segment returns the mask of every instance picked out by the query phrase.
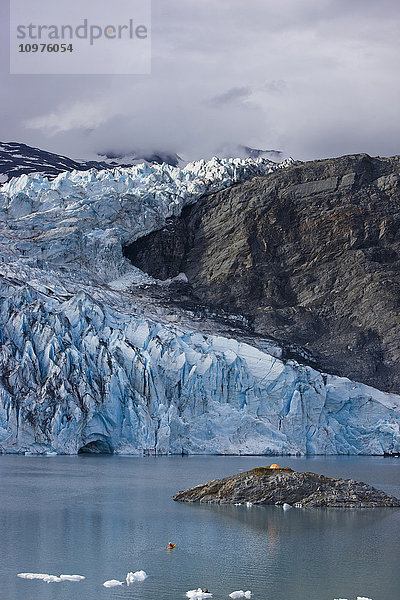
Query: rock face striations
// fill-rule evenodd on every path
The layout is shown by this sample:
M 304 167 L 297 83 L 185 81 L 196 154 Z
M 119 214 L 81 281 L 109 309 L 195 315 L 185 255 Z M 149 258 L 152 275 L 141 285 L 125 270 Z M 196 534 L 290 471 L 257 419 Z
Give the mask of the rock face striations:
M 391 496 L 364 483 L 354 481 L 328 477 L 308 472 L 296 472 L 289 468 L 279 468 L 261 467 L 221 479 L 212 481 L 178 493 L 173 496 L 174 501 L 228 504 L 247 503 L 270 505 L 275 504 L 282 505 L 286 503 L 290 505 L 299 504 L 303 507 L 334 507 L 338 508 L 353 507 L 357 508 L 380 507 L 400 507 L 400 500 Z
M 273 337 L 288 348 L 292 344 L 303 347 L 309 363 L 321 370 L 349 377 L 388 391 L 400 391 L 400 371 L 397 366 L 400 355 L 400 158 L 372 158 L 364 154 L 294 165 L 265 177 L 259 177 L 205 197 L 195 204 L 184 209 L 180 217 L 172 217 L 164 228 L 140 239 L 125 249 L 125 254 L 138 267 L 156 278 L 165 279 L 184 271 L 189 283 L 185 291 L 195 302 L 247 315 L 255 334 Z

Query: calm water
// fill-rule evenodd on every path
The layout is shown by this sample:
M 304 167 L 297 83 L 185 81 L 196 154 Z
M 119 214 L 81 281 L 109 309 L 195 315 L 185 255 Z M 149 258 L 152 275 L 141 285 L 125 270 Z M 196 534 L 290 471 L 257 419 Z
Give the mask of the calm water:
M 186 590 L 206 586 L 213 592 L 215 600 L 227 599 L 230 591 L 252 589 L 255 600 L 328 600 L 366 596 L 375 600 L 400 600 L 400 509 L 343 510 L 333 509 L 295 509 L 285 512 L 277 507 L 200 506 L 175 503 L 170 498 L 174 492 L 205 481 L 271 462 L 330 475 L 359 479 L 400 497 L 400 459 L 386 459 L 374 457 L 286 458 L 273 459 L 254 457 L 176 457 L 154 458 L 111 457 L 39 457 L 0 456 L 0 597 L 5 600 L 89 600 L 116 599 L 143 600 L 184 599 Z M 18 572 L 83 574 L 88 578 L 80 583 L 47 584 L 41 581 L 28 581 L 15 577 Z M 108 578 L 124 579 L 127 572 L 143 569 L 151 576 L 146 582 L 120 588 L 106 589 L 101 584 Z M 169 541 L 175 541 L 178 547 L 170 553 L 164 549 Z

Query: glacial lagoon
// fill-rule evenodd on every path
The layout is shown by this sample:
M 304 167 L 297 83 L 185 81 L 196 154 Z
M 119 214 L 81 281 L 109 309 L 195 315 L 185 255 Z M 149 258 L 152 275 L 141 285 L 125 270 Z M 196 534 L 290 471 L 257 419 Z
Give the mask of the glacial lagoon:
M 227 599 L 233 590 L 252 590 L 254 600 L 329 600 L 362 596 L 378 600 L 398 600 L 400 587 L 400 509 L 294 509 L 285 511 L 278 507 L 215 506 L 174 503 L 171 497 L 175 492 L 209 480 L 273 462 L 295 469 L 360 480 L 400 497 L 400 458 L 334 456 L 330 457 L 230 457 L 204 456 L 166 457 L 80 456 L 33 457 L 0 455 L 0 575 L 1 597 L 7 600 L 144 600 L 185 599 L 185 591 L 206 586 L 217 600 Z M 87 579 L 79 582 L 48 583 L 17 578 L 19 572 L 83 574 Z M 103 587 L 103 582 L 110 579 L 124 580 L 127 572 L 143 569 L 149 576 L 146 581 L 109 589 Z M 173 551 L 165 550 L 169 541 L 178 544 Z

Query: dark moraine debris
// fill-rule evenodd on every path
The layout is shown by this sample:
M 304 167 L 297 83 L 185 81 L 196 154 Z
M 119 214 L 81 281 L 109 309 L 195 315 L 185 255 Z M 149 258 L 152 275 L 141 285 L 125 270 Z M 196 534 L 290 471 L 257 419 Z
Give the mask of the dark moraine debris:
M 271 505 L 275 504 L 282 505 L 286 503 L 292 505 L 299 503 L 304 507 L 334 507 L 339 508 L 400 507 L 400 500 L 366 484 L 352 480 L 346 480 L 328 477 L 309 472 L 296 472 L 287 467 L 281 468 L 259 467 L 254 469 L 200 485 L 190 489 L 179 492 L 173 496 L 173 500 L 183 502 L 216 503 L 225 504 L 251 502 L 255 504 Z

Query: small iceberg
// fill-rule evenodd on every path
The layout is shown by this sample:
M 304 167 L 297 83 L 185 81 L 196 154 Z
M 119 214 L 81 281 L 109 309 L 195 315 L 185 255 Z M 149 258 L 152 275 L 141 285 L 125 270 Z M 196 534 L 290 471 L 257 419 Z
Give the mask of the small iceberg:
M 62 580 L 59 576 L 51 575 L 46 576 L 48 577 L 43 578 L 43 581 L 47 583 L 58 583 L 62 582 Z
M 190 590 L 186 592 L 186 596 L 192 600 L 202 600 L 206 598 L 212 598 L 212 594 L 207 591 L 204 591 L 200 588 L 194 590 Z
M 290 504 L 286 503 L 284 503 L 282 507 L 284 511 L 285 509 L 285 511 L 288 510 L 289 510 L 293 507 Z
M 32 580 L 43 580 L 48 577 L 49 577 L 49 574 L 37 573 L 18 573 L 17 576 L 18 577 L 25 579 Z
M 250 508 L 251 507 L 253 506 L 253 502 L 248 501 L 247 503 L 246 501 L 246 507 Z
M 69 581 L 78 582 L 85 579 L 85 577 L 81 575 L 66 575 L 62 574 L 59 576 L 49 574 L 39 573 L 18 573 L 17 576 L 24 579 L 33 580 L 41 580 L 47 583 L 59 583 L 65 581 Z
M 107 588 L 115 587 L 124 585 L 124 582 L 114 579 L 110 579 L 112 580 L 108 580 L 103 583 L 103 586 Z
M 228 596 L 234 600 L 240 599 L 241 598 L 250 599 L 252 594 L 250 590 L 245 591 L 241 590 L 238 590 L 233 592 Z
M 356 600 L 372 600 L 371 598 L 363 597 L 359 596 L 358 595 Z M 346 599 L 338 598 L 340 599 L 333 599 L 336 600 L 348 600 Z
M 141 571 L 132 572 L 128 572 L 126 578 L 126 583 L 128 586 L 132 583 L 137 582 L 141 582 L 145 581 L 148 577 L 148 576 L 144 570 L 139 570 Z

